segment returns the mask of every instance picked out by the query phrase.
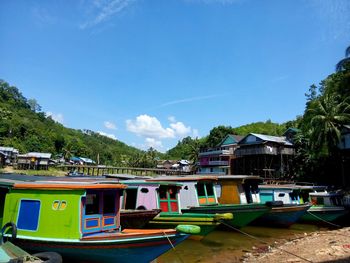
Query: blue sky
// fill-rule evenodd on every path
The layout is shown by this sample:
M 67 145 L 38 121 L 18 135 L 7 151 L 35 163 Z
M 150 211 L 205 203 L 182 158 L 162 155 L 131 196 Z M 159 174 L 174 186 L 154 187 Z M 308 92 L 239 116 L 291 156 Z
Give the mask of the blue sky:
M 27 98 L 35 98 L 46 112 L 67 127 L 93 130 L 142 149 L 153 147 L 163 152 L 176 145 L 177 141 L 186 136 L 206 136 L 212 128 L 218 125 L 229 125 L 234 127 L 253 122 L 270 120 L 281 123 L 290 120 L 303 113 L 305 102 L 305 94 L 312 83 L 316 84 L 334 71 L 335 64 L 343 57 L 345 49 L 350 43 L 350 1 L 346 0 L 128 0 L 114 0 L 46 1 L 26 0 L 20 1 L 0 1 L 0 78 L 18 87 Z

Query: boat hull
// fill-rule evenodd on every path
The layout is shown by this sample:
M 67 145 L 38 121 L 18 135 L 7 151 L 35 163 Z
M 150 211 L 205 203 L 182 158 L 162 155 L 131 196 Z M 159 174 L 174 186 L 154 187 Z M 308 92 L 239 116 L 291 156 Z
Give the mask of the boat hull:
M 196 237 L 191 236 L 191 238 L 196 239 L 200 239 L 207 235 L 211 232 L 215 230 L 220 223 L 221 222 L 217 221 L 213 215 L 208 215 L 196 213 L 186 214 L 164 214 L 162 213 L 149 222 L 148 227 L 153 228 L 174 228 L 178 225 L 183 224 L 187 224 L 196 225 L 200 227 L 200 233 L 195 235 Z
M 233 213 L 233 220 L 227 220 L 223 223 L 229 224 L 231 226 L 240 228 L 247 225 L 251 222 L 260 217 L 266 213 L 271 209 L 263 204 L 227 204 L 222 205 L 193 207 L 186 209 L 182 209 L 182 213 L 206 213 L 210 214 L 217 213 Z
M 32 252 L 54 251 L 62 255 L 64 261 L 69 262 L 76 262 L 80 261 L 85 262 L 116 262 L 120 263 L 135 262 L 149 262 L 155 259 L 179 243 L 186 239 L 189 235 L 178 233 L 174 235 L 160 235 L 149 238 L 118 240 L 115 239 L 102 241 L 70 242 L 65 242 L 37 240 L 18 238 L 15 243 L 22 248 Z
M 312 206 L 300 219 L 300 221 L 305 222 L 313 222 L 311 223 L 327 221 L 328 222 L 332 222 L 339 218 L 340 217 L 348 213 L 348 211 L 343 207 L 337 207 L 317 206 Z
M 310 207 L 310 205 L 306 204 L 304 205 L 285 205 L 277 207 L 272 207 L 272 209 L 267 213 L 253 222 L 255 224 L 267 226 L 288 227 L 293 224 L 301 218 L 306 212 Z
M 128 228 L 137 229 L 141 229 L 145 227 L 150 220 L 151 220 L 161 212 L 161 210 L 159 209 L 155 209 L 151 210 L 121 210 L 120 216 L 120 220 L 122 229 Z

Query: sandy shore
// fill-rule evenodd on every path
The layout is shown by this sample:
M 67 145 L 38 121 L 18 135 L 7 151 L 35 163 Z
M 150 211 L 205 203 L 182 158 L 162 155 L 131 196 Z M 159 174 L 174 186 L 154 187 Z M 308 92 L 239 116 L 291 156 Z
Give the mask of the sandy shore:
M 267 262 L 265 263 L 290 262 L 350 262 L 350 227 L 342 228 L 343 229 L 324 231 L 320 231 L 308 234 L 306 233 L 301 237 L 288 241 L 282 244 L 277 244 L 273 246 L 269 246 L 253 247 L 253 252 L 246 253 L 242 262 Z

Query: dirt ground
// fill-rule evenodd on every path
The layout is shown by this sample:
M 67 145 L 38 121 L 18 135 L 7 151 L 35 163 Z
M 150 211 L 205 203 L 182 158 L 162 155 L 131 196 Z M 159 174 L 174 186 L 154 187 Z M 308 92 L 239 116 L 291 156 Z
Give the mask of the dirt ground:
M 285 243 L 272 246 L 253 247 L 253 252 L 246 253 L 242 262 L 261 262 L 272 263 L 283 262 L 287 263 L 292 262 L 350 262 L 350 227 L 342 228 L 343 229 L 316 232 L 307 234 L 306 232 L 303 236 L 290 241 L 286 241 Z

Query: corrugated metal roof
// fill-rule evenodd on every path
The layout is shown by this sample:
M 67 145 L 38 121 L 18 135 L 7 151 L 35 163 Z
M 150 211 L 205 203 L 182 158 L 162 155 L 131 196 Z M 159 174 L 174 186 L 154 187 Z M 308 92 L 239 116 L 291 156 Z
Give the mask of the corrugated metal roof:
M 6 151 L 18 153 L 18 150 L 12 147 L 6 147 L 0 146 L 0 151 Z
M 45 158 L 50 159 L 52 154 L 51 153 L 47 153 L 33 152 L 29 152 L 29 153 L 18 155 L 18 157 L 25 157 L 32 158 L 30 157 L 39 158 Z
M 287 137 L 279 136 L 274 136 L 261 134 L 251 133 L 249 134 L 257 137 L 264 141 L 275 142 L 287 145 L 294 145 L 285 138 Z

